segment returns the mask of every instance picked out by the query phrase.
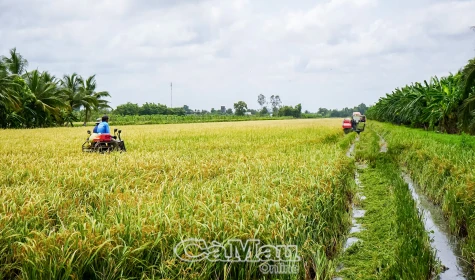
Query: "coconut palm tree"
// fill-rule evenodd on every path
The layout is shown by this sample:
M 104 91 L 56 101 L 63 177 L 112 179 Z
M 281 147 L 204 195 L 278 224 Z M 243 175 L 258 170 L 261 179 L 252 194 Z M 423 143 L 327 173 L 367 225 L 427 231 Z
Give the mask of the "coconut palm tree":
M 82 103 L 81 99 L 79 95 L 80 88 L 82 81 L 82 79 L 78 74 L 74 73 L 72 75 L 68 76 L 69 75 L 64 75 L 62 80 L 60 82 L 61 86 L 61 90 L 67 97 L 67 101 L 71 109 L 71 110 L 75 110 L 79 109 L 82 104 Z
M 84 96 L 88 97 L 92 97 L 93 101 L 86 106 L 84 106 L 85 110 L 85 115 L 84 124 L 85 126 L 90 116 L 91 111 L 94 110 L 109 108 L 108 101 L 103 98 L 107 97 L 111 97 L 107 91 L 96 92 L 96 84 L 95 75 L 93 75 L 86 79 L 87 80 L 82 80 L 82 83 L 80 87 L 80 91 Z
M 69 113 L 67 117 L 69 120 L 74 119 L 73 115 L 73 111 L 79 111 L 82 107 L 87 108 L 92 108 L 96 104 L 96 100 L 93 96 L 85 94 L 87 93 L 82 89 L 83 79 L 78 74 L 74 73 L 71 76 L 64 75 L 62 80 L 60 81 L 61 85 L 61 91 L 66 97 L 67 104 L 69 105 Z
M 36 119 L 35 117 L 36 126 L 40 126 L 49 125 L 52 121 L 57 122 L 60 118 L 60 109 L 68 107 L 66 97 L 63 92 L 58 89 L 58 85 L 54 82 L 54 78 L 47 72 L 42 73 L 37 70 L 25 74 L 25 81 L 32 94 L 32 97 L 28 105 L 31 110 L 35 111 Z
M 92 110 L 110 108 L 105 98 L 111 96 L 105 91 L 96 92 L 96 81 L 94 75 L 84 80 L 77 74 L 65 75 L 61 80 L 47 72 L 39 72 L 38 70 L 27 72 L 28 61 L 13 47 L 8 56 L 0 56 L 0 127 L 28 127 L 53 125 L 57 123 L 71 123 L 78 120 L 74 111 L 78 111 L 84 108 L 86 116 L 85 121 L 89 118 Z
M 9 120 L 12 116 L 17 116 L 11 114 L 20 108 L 20 99 L 17 91 L 19 86 L 16 84 L 13 76 L 9 75 L 5 65 L 0 61 L 0 127 L 5 128 L 8 126 Z
M 2 56 L 1 60 L 2 62 L 6 67 L 9 73 L 15 75 L 21 75 L 26 72 L 26 69 L 28 65 L 28 61 L 21 56 L 16 50 L 16 48 L 14 48 L 10 50 L 10 56 L 8 57 Z
M 5 108 L 11 109 L 19 106 L 19 100 L 17 92 L 15 90 L 17 85 L 16 85 L 14 80 L 12 76 L 7 72 L 6 66 L 2 63 L 0 63 L 0 108 Z

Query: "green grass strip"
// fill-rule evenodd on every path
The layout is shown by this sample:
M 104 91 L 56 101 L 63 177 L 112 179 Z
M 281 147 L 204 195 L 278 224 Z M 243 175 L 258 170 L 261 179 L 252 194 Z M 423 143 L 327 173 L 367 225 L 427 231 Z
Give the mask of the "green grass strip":
M 362 186 L 355 201 L 355 207 L 366 210 L 364 217 L 355 220 L 362 225 L 363 231 L 349 235 L 360 239 L 345 251 L 341 258 L 343 268 L 338 274 L 345 279 L 430 279 L 437 267 L 427 234 L 409 190 L 400 175 L 398 167 L 387 153 L 379 153 L 379 137 L 374 131 L 368 130 L 361 134 L 357 147 L 355 156 L 358 161 L 368 163 L 368 168 L 358 170 Z M 357 199 L 364 195 L 366 200 Z
M 384 135 L 392 155 L 399 164 L 407 169 L 411 177 L 420 187 L 423 193 L 435 204 L 440 206 L 448 222 L 451 233 L 459 237 L 463 256 L 472 266 L 472 271 L 475 271 L 475 168 L 475 138 L 467 135 L 450 135 L 376 122 L 372 122 L 373 129 Z

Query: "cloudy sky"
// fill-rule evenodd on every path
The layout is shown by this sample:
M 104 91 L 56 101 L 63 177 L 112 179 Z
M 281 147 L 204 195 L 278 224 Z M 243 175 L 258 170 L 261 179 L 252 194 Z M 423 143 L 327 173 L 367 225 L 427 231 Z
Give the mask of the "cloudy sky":
M 257 96 L 261 93 L 267 96 L 279 95 L 286 106 L 302 103 L 304 109 L 315 111 L 320 107 L 334 108 L 351 107 L 360 103 L 373 104 L 381 96 L 404 84 L 456 71 L 475 55 L 475 33 L 468 28 L 475 25 L 475 1 L 459 0 L 297 0 L 109 0 L 0 0 L 0 54 L 6 55 L 13 46 L 29 61 L 29 69 L 47 70 L 58 77 L 76 72 L 83 76 L 96 74 L 99 90 L 110 91 L 112 107 L 130 101 L 134 103 L 157 102 L 170 105 L 170 82 L 173 82 L 173 107 L 187 105 L 192 108 L 206 109 L 232 106 L 235 101 L 243 100 L 252 108 L 258 108 Z

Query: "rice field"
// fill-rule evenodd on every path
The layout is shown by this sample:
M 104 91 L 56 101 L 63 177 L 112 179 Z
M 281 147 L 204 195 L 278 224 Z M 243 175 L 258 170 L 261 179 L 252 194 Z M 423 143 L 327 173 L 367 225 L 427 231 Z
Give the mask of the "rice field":
M 348 210 L 352 192 L 354 163 L 344 155 L 354 135 L 343 136 L 339 119 L 270 121 L 126 126 L 120 128 L 127 147 L 127 153 L 85 154 L 81 152 L 81 145 L 87 137 L 85 127 L 20 130 L 2 130 L 0 136 L 0 278 L 41 279 L 249 279 L 263 278 L 296 279 L 308 278 L 331 279 L 335 265 L 334 261 L 349 226 Z M 215 241 L 259 239 L 265 245 L 297 245 L 299 258 L 297 274 L 263 274 L 256 263 L 205 262 L 182 262 L 173 251 L 176 244 L 188 238 L 199 238 L 208 242 Z
M 384 135 L 389 147 L 394 151 L 396 161 L 407 170 L 417 184 L 419 184 L 424 194 L 428 197 L 430 201 L 442 210 L 449 229 L 453 236 L 458 237 L 461 245 L 461 257 L 469 268 L 473 280 L 475 269 L 475 202 L 474 198 L 475 188 L 475 172 L 473 168 L 475 161 L 475 139 L 471 136 L 465 134 L 459 135 L 450 135 L 410 128 L 375 122 L 372 125 L 376 131 Z

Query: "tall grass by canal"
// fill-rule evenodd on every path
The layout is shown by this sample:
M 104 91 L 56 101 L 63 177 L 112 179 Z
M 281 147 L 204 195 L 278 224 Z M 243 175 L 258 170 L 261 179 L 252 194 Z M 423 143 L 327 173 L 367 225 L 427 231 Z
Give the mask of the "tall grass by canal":
M 389 149 L 393 151 L 394 158 L 408 170 L 409 174 L 420 187 L 422 192 L 435 204 L 441 208 L 448 222 L 451 233 L 459 237 L 462 249 L 462 255 L 466 262 L 471 263 L 472 270 L 475 271 L 475 171 L 475 138 L 467 135 L 449 135 L 392 125 L 373 122 L 372 127 L 384 136 L 388 143 Z

